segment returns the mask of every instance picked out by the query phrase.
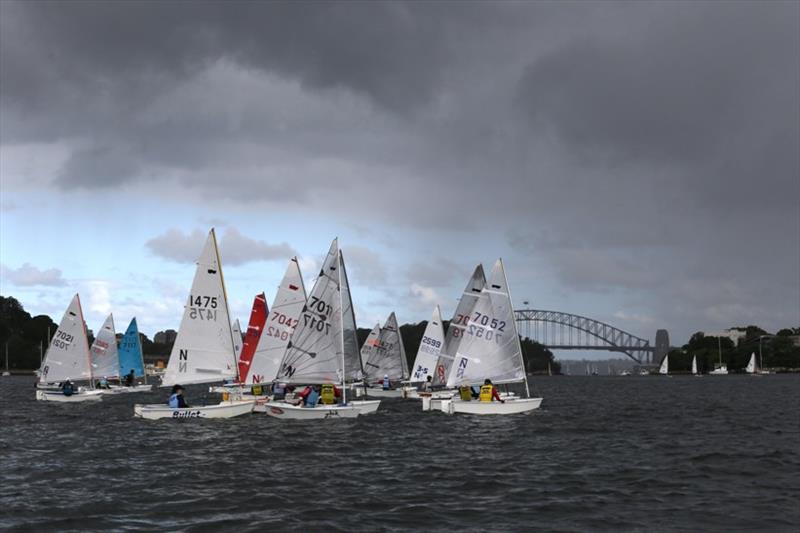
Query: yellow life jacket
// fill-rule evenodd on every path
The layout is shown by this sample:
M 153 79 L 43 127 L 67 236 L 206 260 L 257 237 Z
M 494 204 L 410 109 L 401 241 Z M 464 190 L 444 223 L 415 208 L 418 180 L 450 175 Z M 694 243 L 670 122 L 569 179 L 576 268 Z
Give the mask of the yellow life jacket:
M 472 395 L 471 388 L 469 387 L 460 387 L 459 392 L 460 390 L 460 397 L 462 401 L 471 401 L 472 399 Z
M 493 385 L 483 385 L 480 389 L 480 393 L 479 400 L 482 402 L 491 402 L 493 399 L 493 389 L 494 389 Z
M 327 405 L 335 404 L 336 402 L 335 392 L 334 385 L 330 384 L 323 384 L 321 388 L 321 392 L 320 397 L 321 403 Z

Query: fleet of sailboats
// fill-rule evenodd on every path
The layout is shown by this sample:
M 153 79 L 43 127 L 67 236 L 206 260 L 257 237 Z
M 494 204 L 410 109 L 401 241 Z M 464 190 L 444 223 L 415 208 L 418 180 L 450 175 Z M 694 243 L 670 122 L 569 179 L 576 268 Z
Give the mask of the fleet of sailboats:
M 352 418 L 376 412 L 382 401 L 353 399 L 364 394 L 381 398 L 421 398 L 424 411 L 439 410 L 447 414 L 500 415 L 526 413 L 541 407 L 542 398 L 531 395 L 503 260 L 498 258 L 487 280 L 482 264 L 477 265 L 463 292 L 449 325 L 445 330 L 439 306 L 435 307 L 421 340 L 412 367 L 408 367 L 405 348 L 395 313 L 372 329 L 362 347 L 358 347 L 354 309 L 343 253 L 334 238 L 311 291 L 307 295 L 297 258 L 291 258 L 270 309 L 264 292 L 255 296 L 247 329 L 243 337 L 238 319 L 231 323 L 227 294 L 215 232 L 211 229 L 201 252 L 177 336 L 160 387 L 208 383 L 223 384 L 210 390 L 224 395 L 218 404 L 178 407 L 161 404 L 135 404 L 134 416 L 147 419 L 230 418 L 259 410 L 276 419 L 316 420 L 334 418 Z M 79 295 L 74 295 L 42 359 L 36 393 L 37 400 L 60 402 L 98 401 L 106 394 L 149 391 L 136 317 L 131 321 L 118 346 L 113 314 L 108 315 L 90 347 Z M 301 401 L 293 388 L 300 387 L 326 391 L 319 403 Z M 754 352 L 744 371 L 752 375 L 762 374 Z M 719 362 L 710 375 L 728 374 L 719 346 Z M 670 376 L 669 355 L 664 355 L 657 374 Z M 691 374 L 699 377 L 697 358 L 692 356 Z M 95 387 L 98 377 L 105 384 L 115 382 L 102 389 Z M 586 373 L 596 375 L 596 368 L 586 363 Z

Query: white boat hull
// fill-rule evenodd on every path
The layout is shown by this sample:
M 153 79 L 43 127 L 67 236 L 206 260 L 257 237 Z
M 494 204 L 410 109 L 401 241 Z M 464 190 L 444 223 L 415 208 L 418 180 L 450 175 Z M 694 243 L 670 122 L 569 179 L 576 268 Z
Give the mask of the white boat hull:
M 448 414 L 494 415 L 501 415 L 520 414 L 532 411 L 539 408 L 542 402 L 543 398 L 511 398 L 503 402 L 460 401 L 460 399 L 442 400 L 440 410 Z
M 52 390 L 40 389 L 36 391 L 36 399 L 40 401 L 44 401 L 66 403 L 73 403 L 91 401 L 97 401 L 102 400 L 103 392 L 98 390 L 80 391 L 76 392 L 69 396 L 65 396 L 60 390 Z
M 231 418 L 247 414 L 253 412 L 254 400 L 234 400 L 232 401 L 224 401 L 216 405 L 182 408 L 171 408 L 162 404 L 138 404 L 134 406 L 134 416 L 150 420 L 161 419 L 209 418 Z
M 342 405 L 318 405 L 314 407 L 307 407 L 297 406 L 283 402 L 269 402 L 266 406 L 266 414 L 274 418 L 289 420 L 317 420 L 328 419 L 355 418 L 362 414 L 361 409 L 352 404 Z
M 122 386 L 112 385 L 110 389 L 101 389 L 102 394 L 109 395 L 143 392 L 148 392 L 152 390 L 152 384 L 141 384 L 143 385 L 127 386 Z
M 363 415 L 374 414 L 378 409 L 382 400 L 356 400 L 348 403 L 348 405 L 352 405 L 360 410 L 360 414 Z

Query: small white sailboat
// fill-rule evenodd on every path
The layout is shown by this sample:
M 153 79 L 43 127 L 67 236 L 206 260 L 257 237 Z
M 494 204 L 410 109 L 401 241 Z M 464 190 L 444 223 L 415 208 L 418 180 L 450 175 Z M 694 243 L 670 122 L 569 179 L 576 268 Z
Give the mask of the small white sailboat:
M 11 376 L 10 371 L 9 363 L 8 348 L 8 343 L 6 343 L 5 348 L 5 369 L 2 374 L 3 377 Z
M 760 376 L 763 374 L 758 367 L 756 360 L 756 356 L 754 352 L 753 352 L 745 369 L 746 373 L 753 376 Z
M 663 358 L 659 369 L 658 372 L 659 375 L 663 375 L 668 376 L 669 374 L 669 358 L 668 354 L 665 354 L 664 358 Z
M 485 395 L 482 387 L 481 401 L 469 401 L 458 396 L 441 401 L 440 409 L 447 414 L 473 414 L 480 415 L 525 413 L 541 407 L 542 399 L 530 397 L 520 342 L 514 318 L 514 313 L 502 259 L 497 259 L 488 282 L 483 288 L 473 309 L 457 351 L 447 382 L 448 387 L 490 386 L 484 384 L 484 380 L 490 379 L 493 385 L 516 383 L 524 383 L 526 397 L 506 396 L 503 402 L 491 401 L 491 395 Z
M 691 372 L 693 376 L 698 377 L 702 377 L 702 375 L 698 373 L 697 362 L 697 360 L 696 355 L 693 355 Z
M 404 346 L 395 313 L 391 312 L 382 328 L 377 326 L 370 332 L 371 337 L 377 328 L 378 336 L 377 340 L 368 338 L 364 345 L 370 350 L 361 350 L 361 356 L 362 366 L 364 370 L 366 387 L 356 387 L 356 394 L 366 393 L 368 396 L 382 398 L 400 398 L 403 394 L 402 387 L 388 388 L 375 384 L 388 377 L 390 382 L 398 385 L 409 378 L 408 365 Z
M 214 229 L 209 234 L 198 262 L 190 294 L 162 382 L 162 387 L 211 382 L 237 378 L 238 367 L 221 264 Z M 224 400 L 220 404 L 200 407 L 173 408 L 165 404 L 134 405 L 134 416 L 147 419 L 212 418 L 230 418 L 252 412 L 254 399 Z
M 335 384 L 340 384 L 341 403 L 336 403 L 318 404 L 310 408 L 281 401 L 269 402 L 266 406 L 266 415 L 280 419 L 311 420 L 352 418 L 377 410 L 380 401 L 347 402 L 347 384 L 359 381 L 363 374 L 357 340 L 355 317 L 343 258 L 338 246 L 338 240 L 334 239 L 315 283 L 288 344 L 281 363 L 278 379 L 289 384 L 320 385 L 331 387 Z
M 420 343 L 418 351 L 412 367 L 412 373 L 408 383 L 402 389 L 404 398 L 419 398 L 418 387 L 412 384 L 419 383 L 427 383 L 428 378 L 433 379 L 437 363 L 444 345 L 445 338 L 440 309 L 438 305 L 434 309 L 431 319 L 427 325 Z
M 37 384 L 36 399 L 42 401 L 75 403 L 73 402 L 97 401 L 102 399 L 101 391 L 79 387 L 70 395 L 65 395 L 56 384 L 68 380 L 78 382 L 83 381 L 92 382 L 92 374 L 88 339 L 78 293 L 71 301 L 51 341 L 39 371 L 39 380 Z
M 711 371 L 707 374 L 714 376 L 723 375 L 728 375 L 728 371 L 727 364 L 723 363 L 722 359 L 721 348 L 721 339 L 722 338 L 718 337 L 718 343 L 719 363 L 715 365 L 715 369 Z
M 98 390 L 105 394 L 111 393 L 110 385 L 108 383 L 108 379 L 118 379 L 120 374 L 118 351 L 115 328 L 114 325 L 113 314 L 109 314 L 105 320 L 90 348 L 90 353 L 93 377 L 103 377 Z M 106 389 L 101 387 L 104 380 Z

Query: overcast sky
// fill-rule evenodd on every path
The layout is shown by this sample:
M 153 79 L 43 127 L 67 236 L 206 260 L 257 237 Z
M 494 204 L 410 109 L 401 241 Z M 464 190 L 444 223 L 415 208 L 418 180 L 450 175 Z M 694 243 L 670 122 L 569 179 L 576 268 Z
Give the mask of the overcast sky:
M 773 330 L 800 322 L 800 2 L 355 2 L 1 2 L 0 9 L 0 250 L 2 295 L 16 295 L 30 312 L 60 317 L 73 292 L 80 291 L 90 327 L 97 329 L 111 310 L 121 331 L 134 314 L 146 334 L 178 325 L 205 233 L 216 226 L 234 315 L 246 322 L 254 294 L 266 290 L 270 303 L 290 255 L 298 254 L 308 287 L 332 238 L 338 235 L 351 277 L 359 326 L 368 327 L 395 310 L 401 323 L 427 320 L 437 302 L 448 319 L 475 264 L 504 257 L 515 304 L 587 315 L 653 340 L 656 328 L 667 328 L 678 345 L 693 332 L 754 323 Z

